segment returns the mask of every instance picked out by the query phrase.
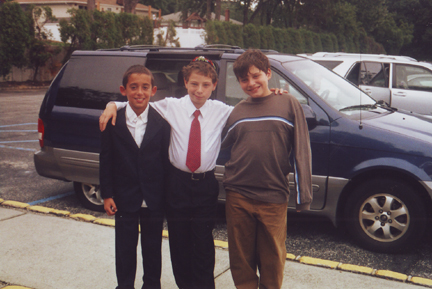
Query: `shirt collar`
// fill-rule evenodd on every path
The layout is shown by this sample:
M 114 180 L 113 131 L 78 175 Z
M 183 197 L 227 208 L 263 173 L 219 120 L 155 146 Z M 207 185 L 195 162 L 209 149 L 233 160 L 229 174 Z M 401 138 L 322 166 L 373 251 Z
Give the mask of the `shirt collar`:
M 126 110 L 126 116 L 129 122 L 134 122 L 138 119 L 140 119 L 145 123 L 147 123 L 148 119 L 149 104 L 147 106 L 143 113 L 141 113 L 138 117 L 131 107 L 129 103 L 127 103 Z
M 192 102 L 189 95 L 186 95 L 185 98 L 185 107 L 188 114 L 191 117 L 193 114 L 197 109 L 193 103 Z M 205 103 L 199 110 L 202 117 L 204 117 L 208 111 L 210 103 L 209 105 L 209 98 Z

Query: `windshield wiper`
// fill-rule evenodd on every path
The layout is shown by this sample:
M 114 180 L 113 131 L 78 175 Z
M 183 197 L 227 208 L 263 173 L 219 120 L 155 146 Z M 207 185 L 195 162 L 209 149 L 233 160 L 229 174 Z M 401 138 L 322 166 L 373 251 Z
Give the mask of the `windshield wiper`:
M 377 108 L 377 103 L 373 104 L 361 105 L 355 105 L 346 107 L 339 110 L 340 111 L 353 110 L 365 108 Z

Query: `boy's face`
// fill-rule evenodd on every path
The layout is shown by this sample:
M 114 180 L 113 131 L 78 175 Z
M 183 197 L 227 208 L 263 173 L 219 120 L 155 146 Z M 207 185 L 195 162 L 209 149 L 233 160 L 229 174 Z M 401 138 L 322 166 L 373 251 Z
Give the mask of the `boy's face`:
M 241 87 L 245 93 L 249 95 L 250 97 L 255 98 L 264 97 L 272 93 L 271 92 L 268 87 L 268 82 L 271 77 L 271 72 L 270 68 L 267 72 L 260 70 L 255 66 L 251 65 L 247 74 L 247 75 L 238 79 Z
M 216 87 L 217 83 L 213 83 L 211 78 L 200 74 L 196 72 L 192 72 L 190 76 L 188 81 L 185 80 L 185 86 L 187 90 L 192 102 L 195 106 L 198 109 L 204 105 L 206 101 L 211 95 L 212 91 L 214 91 Z
M 139 115 L 146 109 L 150 99 L 157 91 L 157 87 L 155 86 L 152 87 L 150 75 L 134 73 L 129 76 L 128 81 L 126 87 L 120 85 L 120 90 L 121 94 L 127 97 L 129 104 L 136 114 Z

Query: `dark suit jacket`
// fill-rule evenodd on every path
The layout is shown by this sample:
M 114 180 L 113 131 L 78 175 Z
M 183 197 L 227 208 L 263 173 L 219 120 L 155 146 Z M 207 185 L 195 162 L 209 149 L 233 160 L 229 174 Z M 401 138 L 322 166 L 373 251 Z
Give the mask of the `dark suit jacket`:
M 100 185 L 102 197 L 107 198 L 113 197 L 119 211 L 128 212 L 135 212 L 139 210 L 144 198 L 149 209 L 154 210 L 162 209 L 164 200 L 166 177 L 169 171 L 168 149 L 170 138 L 170 126 L 150 105 L 149 109 L 148 122 L 140 149 L 136 144 L 126 125 L 126 108 L 119 110 L 115 127 L 109 122 L 106 129 L 102 134 L 100 160 Z

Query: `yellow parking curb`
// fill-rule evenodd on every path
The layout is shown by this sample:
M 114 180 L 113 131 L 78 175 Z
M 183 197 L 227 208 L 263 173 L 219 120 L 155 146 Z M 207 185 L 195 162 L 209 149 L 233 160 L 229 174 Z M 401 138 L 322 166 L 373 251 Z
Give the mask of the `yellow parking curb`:
M 286 259 L 294 261 L 296 258 L 297 257 L 293 254 L 289 253 L 286 254 Z
M 168 238 L 168 231 L 167 230 L 163 230 L 162 235 L 163 237 Z
M 31 211 L 43 213 L 49 213 L 53 211 L 54 210 L 53 208 L 49 208 L 40 206 L 31 206 L 26 208 L 30 211 Z
M 228 248 L 228 242 L 224 241 L 216 240 L 214 240 L 214 244 L 219 247 L 224 248 Z
M 68 216 L 72 213 L 68 212 L 70 211 L 62 210 L 55 209 L 53 210 L 49 213 L 61 216 Z
M 430 279 L 423 278 L 419 277 L 412 277 L 410 281 L 412 283 L 420 285 L 428 286 L 432 286 L 432 280 Z
M 361 266 L 348 264 L 340 264 L 338 268 L 340 270 L 352 272 L 366 274 L 371 276 L 374 271 L 374 269 L 373 268 Z
M 6 201 L 2 202 L 2 205 L 4 205 L 17 208 L 26 208 L 30 206 L 29 204 L 21 202 L 15 201 Z
M 17 286 L 11 285 L 13 286 L 8 286 L 2 288 L 4 289 L 30 289 L 32 288 L 21 286 Z
M 313 265 L 330 268 L 333 269 L 337 268 L 340 263 L 341 262 L 332 261 L 316 258 L 308 257 L 304 256 L 299 258 L 299 262 L 302 263 L 306 264 Z
M 109 226 L 115 227 L 115 220 L 113 219 L 97 219 L 93 221 L 93 223 L 98 224 Z
M 92 222 L 97 218 L 93 216 L 88 214 L 74 214 L 69 216 L 74 219 L 82 220 L 90 222 Z
M 406 281 L 408 277 L 406 274 L 399 273 L 387 270 L 377 270 L 375 274 L 376 276 L 393 279 L 402 281 Z

